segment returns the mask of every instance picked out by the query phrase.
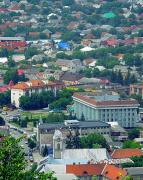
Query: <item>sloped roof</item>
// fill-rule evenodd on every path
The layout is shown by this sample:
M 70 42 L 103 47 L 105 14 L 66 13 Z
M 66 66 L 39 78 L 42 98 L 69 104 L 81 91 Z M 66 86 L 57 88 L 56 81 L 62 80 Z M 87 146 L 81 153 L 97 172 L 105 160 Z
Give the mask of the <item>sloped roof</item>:
M 25 90 L 29 88 L 29 86 L 25 83 L 19 83 L 17 84 L 13 86 L 12 85 L 12 89 L 18 89 Z
M 104 148 L 101 148 L 97 149 L 65 149 L 62 153 L 62 158 L 66 161 L 70 161 L 72 160 L 74 162 L 82 162 L 84 159 L 84 162 L 92 161 L 93 160 L 94 162 L 98 162 L 109 159 L 110 158 L 108 153 L 106 149 Z M 99 155 L 100 153 L 100 157 Z
M 112 158 L 114 159 L 118 159 L 129 158 L 135 156 L 143 156 L 143 151 L 140 149 L 115 149 L 111 155 Z
M 86 173 L 90 176 L 96 175 L 100 175 L 101 174 L 103 169 L 105 165 L 106 164 L 76 164 L 74 165 L 66 165 L 66 173 L 70 173 L 75 175 L 78 176 L 82 176 Z
M 104 169 L 102 173 L 103 176 L 111 180 L 122 180 L 124 176 L 125 177 L 127 175 L 127 171 L 124 169 L 117 167 L 116 166 L 107 164 Z

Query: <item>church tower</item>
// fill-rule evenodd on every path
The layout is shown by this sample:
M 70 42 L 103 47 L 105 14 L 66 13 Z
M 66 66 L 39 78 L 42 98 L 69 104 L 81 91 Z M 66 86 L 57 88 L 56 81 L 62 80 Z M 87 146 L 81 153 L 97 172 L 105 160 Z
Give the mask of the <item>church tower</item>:
M 56 129 L 53 137 L 53 158 L 56 159 L 61 159 L 61 157 L 63 149 L 63 136 L 61 131 L 57 130 Z

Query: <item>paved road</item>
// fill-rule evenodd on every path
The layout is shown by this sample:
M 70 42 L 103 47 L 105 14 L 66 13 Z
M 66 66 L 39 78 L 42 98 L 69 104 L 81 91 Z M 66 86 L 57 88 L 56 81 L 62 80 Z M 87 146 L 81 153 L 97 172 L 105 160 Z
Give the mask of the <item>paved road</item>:
M 23 138 L 19 145 L 23 148 L 25 153 L 28 154 L 29 150 L 28 144 L 27 143 L 27 139 L 24 138 L 24 140 Z M 21 133 L 17 131 L 19 130 L 10 129 L 10 132 L 11 136 L 12 136 L 16 139 L 21 137 L 24 135 Z

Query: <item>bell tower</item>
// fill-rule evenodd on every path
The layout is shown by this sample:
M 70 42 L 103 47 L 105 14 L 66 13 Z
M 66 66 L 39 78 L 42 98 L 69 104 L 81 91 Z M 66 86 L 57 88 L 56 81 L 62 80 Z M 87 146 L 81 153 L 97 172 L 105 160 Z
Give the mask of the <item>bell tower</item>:
M 53 138 L 53 158 L 56 159 L 61 159 L 61 157 L 63 149 L 63 136 L 61 131 L 59 130 L 55 130 L 55 132 Z

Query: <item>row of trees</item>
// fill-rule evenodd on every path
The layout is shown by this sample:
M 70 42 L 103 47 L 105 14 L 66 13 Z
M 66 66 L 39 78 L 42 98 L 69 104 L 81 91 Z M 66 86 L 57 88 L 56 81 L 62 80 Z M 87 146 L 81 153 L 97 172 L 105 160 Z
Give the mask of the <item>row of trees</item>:
M 7 91 L 4 93 L 0 93 L 0 106 L 2 106 L 7 105 L 11 103 L 11 93 L 9 89 L 8 91 Z
M 26 110 L 33 109 L 38 109 L 48 107 L 49 104 L 50 109 L 57 109 L 62 110 L 60 109 L 65 109 L 67 105 L 72 103 L 72 96 L 74 92 L 79 91 L 83 91 L 83 89 L 73 90 L 75 89 L 69 90 L 71 89 L 64 89 L 58 92 L 57 93 L 56 97 L 55 97 L 53 92 L 51 91 L 46 91 L 39 93 L 34 93 L 30 96 L 22 96 L 20 99 L 20 107 Z
M 55 100 L 55 97 L 52 91 L 43 91 L 45 92 L 38 93 L 34 93 L 30 96 L 21 96 L 20 101 L 20 107 L 26 110 L 38 109 L 47 107 L 49 106 L 47 105 Z
M 143 156 L 139 157 L 131 157 L 131 159 L 133 162 L 134 163 L 131 162 L 127 163 L 123 163 L 122 166 L 122 168 L 137 167 L 143 167 Z
M 92 133 L 86 136 L 79 137 L 79 132 L 77 131 L 73 133 L 70 130 L 69 133 L 66 139 L 66 148 L 71 149 L 86 148 L 107 148 L 109 151 L 109 146 L 106 141 L 104 137 L 100 134 L 96 133 Z
M 26 128 L 28 124 L 28 123 L 32 122 L 34 127 L 36 127 L 36 126 L 39 122 L 41 119 L 43 123 L 51 123 L 58 122 L 62 122 L 68 118 L 69 117 L 63 114 L 65 113 L 48 113 L 47 116 L 41 117 L 37 118 L 39 117 L 34 118 L 36 117 L 28 116 L 24 117 L 24 116 L 20 118 L 15 118 L 11 121 L 14 123 L 23 128 Z
M 4 75 L 4 82 L 5 84 L 9 84 L 10 81 L 13 81 L 14 84 L 18 83 L 20 81 L 27 81 L 27 80 L 24 74 L 20 75 L 18 74 L 18 70 L 16 69 L 9 69 L 9 71 L 8 69 Z
M 112 82 L 114 83 L 118 83 L 122 85 L 128 85 L 134 83 L 138 82 L 137 81 L 136 77 L 129 72 L 131 71 L 128 71 L 127 75 L 124 77 L 121 72 L 121 71 L 116 72 L 108 70 L 99 71 L 99 69 L 95 68 L 87 68 L 85 69 L 81 72 L 84 76 L 88 78 L 95 77 L 103 77 L 108 79 Z

